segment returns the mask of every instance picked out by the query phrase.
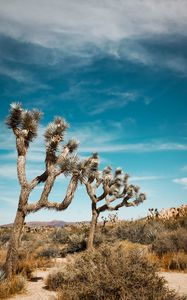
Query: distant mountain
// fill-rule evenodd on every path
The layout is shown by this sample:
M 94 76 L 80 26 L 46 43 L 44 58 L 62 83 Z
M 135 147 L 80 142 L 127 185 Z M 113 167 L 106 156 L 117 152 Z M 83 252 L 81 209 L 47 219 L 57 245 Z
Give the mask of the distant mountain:
M 25 223 L 28 225 L 26 226 L 32 227 L 45 226 L 50 227 L 48 226 L 53 227 L 64 227 L 66 225 L 72 224 L 72 222 L 68 222 L 57 220 L 53 220 L 48 222 L 38 221 L 29 222 Z
M 47 226 L 54 227 L 64 227 L 66 225 L 76 224 L 78 222 L 68 222 L 57 220 L 53 220 L 48 222 L 40 221 L 26 222 L 26 225 L 30 227 L 37 227 L 42 226 L 47 227 L 45 226 L 49 227 Z M 10 224 L 1 225 L 0 227 L 10 227 L 14 224 L 12 223 Z

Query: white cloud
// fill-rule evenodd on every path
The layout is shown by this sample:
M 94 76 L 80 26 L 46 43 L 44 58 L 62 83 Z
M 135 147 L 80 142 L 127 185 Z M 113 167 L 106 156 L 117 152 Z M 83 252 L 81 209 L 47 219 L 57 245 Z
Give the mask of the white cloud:
M 185 0 L 167 0 L 163 1 L 147 0 L 128 0 L 124 1 L 120 0 L 97 1 L 85 0 L 53 0 L 52 2 L 48 0 L 36 0 L 30 1 L 18 0 L 10 1 L 1 1 L 1 7 L 0 18 L 1 20 L 0 33 L 28 43 L 38 44 L 43 47 L 60 50 L 60 52 L 54 51 L 54 62 L 58 63 L 59 58 L 74 56 L 79 58 L 78 62 L 85 63 L 90 63 L 95 55 L 102 55 L 106 53 L 113 56 L 117 59 L 124 57 L 132 61 L 136 61 L 148 65 L 160 65 L 161 58 L 156 58 L 143 46 L 138 43 L 138 40 L 170 34 L 177 34 L 186 35 L 187 21 L 187 4 Z M 168 60 L 162 59 L 162 63 L 167 67 L 178 72 L 187 73 L 187 65 L 186 61 L 180 57 L 173 57 Z M 18 79 L 23 80 L 22 74 L 18 74 Z
M 74 37 L 76 45 L 80 47 L 85 42 L 94 42 L 99 45 L 103 41 L 119 41 L 125 38 L 149 35 L 150 34 L 158 34 L 172 32 L 185 32 L 185 27 L 187 24 L 187 19 L 186 0 L 181 0 L 177 1 L 173 0 L 158 1 L 150 0 L 145 0 L 123 1 L 119 0 L 99 1 L 100 0 L 92 1 L 82 0 L 78 1 L 56 0 L 51 1 L 47 0 L 35 0 L 27 2 L 23 0 L 16 0 L 12 1 L 1 2 L 1 14 L 3 26 L 1 28 L 1 32 L 19 38 L 49 47 L 54 47 L 65 44 L 71 49 L 73 45 L 73 39 L 69 40 L 69 36 Z M 59 37 L 63 37 L 63 42 L 62 44 Z
M 172 181 L 174 182 L 181 185 L 186 189 L 187 189 L 187 177 L 183 177 L 185 178 L 177 178 Z

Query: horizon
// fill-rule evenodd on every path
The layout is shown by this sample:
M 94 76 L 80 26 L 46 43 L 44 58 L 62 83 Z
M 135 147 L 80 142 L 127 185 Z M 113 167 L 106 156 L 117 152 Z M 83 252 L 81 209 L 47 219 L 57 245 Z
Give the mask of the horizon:
M 38 175 L 44 169 L 45 149 L 43 134 L 45 126 L 57 115 L 64 117 L 70 125 L 65 139 L 76 137 L 80 142 L 78 153 L 81 157 L 88 157 L 94 152 L 98 152 L 101 159 L 101 169 L 110 164 L 113 168 L 121 167 L 130 174 L 132 183 L 140 185 L 141 191 L 147 193 L 147 200 L 138 207 L 122 208 L 117 212 L 120 219 L 136 219 L 146 216 L 149 208 L 163 208 L 176 207 L 187 203 L 187 74 L 187 4 L 184 0 L 174 1 L 135 0 L 123 2 L 119 0 L 101 1 L 55 1 L 41 0 L 29 2 L 21 0 L 1 2 L 0 21 L 0 94 L 1 98 L 0 121 L 0 225 L 13 222 L 16 212 L 20 188 L 16 177 L 16 148 L 13 133 L 4 124 L 11 102 L 21 102 L 26 109 L 36 108 L 44 112 L 40 125 L 38 137 L 31 145 L 28 155 L 27 171 L 29 180 Z M 67 210 L 60 212 L 42 210 L 27 217 L 25 222 L 55 220 L 60 219 L 67 222 L 90 220 L 91 214 L 91 202 L 85 192 L 83 186 L 79 185 L 75 198 Z M 51 200 L 61 201 L 69 180 L 61 176 L 56 182 L 50 197 Z M 41 190 L 41 185 L 31 196 L 31 201 L 37 200 Z

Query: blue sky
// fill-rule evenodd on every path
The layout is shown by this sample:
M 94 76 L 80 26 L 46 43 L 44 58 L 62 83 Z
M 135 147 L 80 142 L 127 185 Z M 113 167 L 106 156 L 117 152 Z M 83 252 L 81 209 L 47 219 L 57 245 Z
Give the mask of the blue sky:
M 187 202 L 187 33 L 187 2 L 182 0 L 168 0 L 162 1 L 146 0 L 122 1 L 118 0 L 98 1 L 85 0 L 57 1 L 41 0 L 25 1 L 21 0 L 7 1 L 0 0 L 0 92 L 1 96 L 0 121 L 1 125 L 0 140 L 0 224 L 11 222 L 15 214 L 19 192 L 19 187 L 16 177 L 16 157 L 14 136 L 4 125 L 4 120 L 8 113 L 10 102 L 21 101 L 24 107 L 30 109 L 34 107 L 42 110 L 44 114 L 39 131 L 39 139 L 29 148 L 27 172 L 30 179 L 39 174 L 44 168 L 45 147 L 42 136 L 45 126 L 56 115 L 62 115 L 71 125 L 66 138 L 75 137 L 80 140 L 79 154 L 84 157 L 97 150 L 100 154 L 102 168 L 106 165 L 120 166 L 131 175 L 132 182 L 140 185 L 142 191 L 147 193 L 147 201 L 137 208 L 123 208 L 118 214 L 120 218 L 135 218 L 146 215 L 149 207 L 165 207 L 178 206 Z M 80 185 L 73 203 L 66 211 L 60 213 L 43 211 L 29 216 L 27 220 L 47 220 L 58 219 L 70 221 L 75 220 L 88 220 L 90 216 L 90 203 L 83 189 Z M 51 200 L 60 201 L 63 197 L 68 180 L 59 178 L 51 195 Z M 37 200 L 42 188 L 41 185 L 31 197 L 31 201 Z

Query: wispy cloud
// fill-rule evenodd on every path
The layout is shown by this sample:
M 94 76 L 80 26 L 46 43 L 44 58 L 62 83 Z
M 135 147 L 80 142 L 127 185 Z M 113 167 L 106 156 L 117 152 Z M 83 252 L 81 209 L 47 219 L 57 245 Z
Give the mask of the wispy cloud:
M 187 165 L 184 165 L 181 170 L 185 172 L 187 171 Z
M 130 177 L 130 181 L 147 181 L 152 180 L 150 181 L 154 180 L 152 181 L 156 180 L 160 180 L 164 178 L 163 176 L 148 175 L 146 176 L 134 176 Z
M 136 94 L 135 94 L 128 92 L 110 92 L 109 95 L 110 99 L 111 97 L 112 99 L 98 103 L 94 106 L 90 108 L 89 114 L 92 115 L 96 115 L 111 109 L 116 109 L 121 108 L 125 106 L 131 102 L 133 102 L 137 101 L 137 99 Z
M 165 142 L 161 140 L 154 139 L 149 141 L 144 142 L 124 143 L 120 143 L 124 138 L 123 134 L 124 132 L 124 128 L 128 122 L 135 122 L 134 119 L 130 120 L 126 119 L 123 126 L 114 124 L 106 124 L 106 127 L 99 122 L 75 124 L 74 128 L 70 128 L 67 135 L 66 140 L 73 137 L 80 141 L 78 152 L 81 156 L 88 155 L 93 152 L 106 153 L 117 153 L 121 152 L 138 153 L 146 153 L 168 151 L 187 151 L 187 144 L 176 142 Z M 0 161 L 8 167 L 7 171 L 1 168 L 0 176 L 9 176 L 13 178 L 15 174 L 9 165 L 11 161 L 15 163 L 17 156 L 15 146 L 15 139 L 13 135 L 9 133 L 9 130 L 2 126 L 3 129 L 0 134 L 0 149 L 4 151 L 0 154 Z M 28 163 L 34 163 L 40 169 L 44 167 L 45 155 L 45 146 L 43 134 L 45 127 L 41 124 L 38 134 L 38 138 L 30 145 L 27 159 Z M 108 130 L 109 126 L 111 130 Z
M 33 82 L 33 78 L 31 74 L 30 75 L 27 71 L 23 70 L 20 70 L 11 68 L 11 69 L 7 66 L 2 66 L 1 64 L 0 73 L 2 75 L 4 75 L 9 77 L 20 83 L 31 83 Z
M 153 142 L 151 143 L 144 143 L 124 144 L 116 144 L 100 145 L 96 146 L 80 147 L 80 151 L 83 152 L 95 152 L 97 151 L 102 153 L 103 152 L 108 152 L 112 153 L 116 152 L 130 152 L 139 153 L 163 151 L 185 151 L 187 150 L 187 146 L 186 144 L 174 143 L 161 143 Z
M 17 180 L 17 171 L 16 164 L 11 163 L 13 164 L 8 163 L 10 164 L 1 164 L 0 172 L 0 176 L 1 180 L 2 178 L 14 180 Z M 39 165 L 36 169 L 36 165 L 34 168 L 28 166 L 27 175 L 29 178 L 33 178 L 34 177 L 41 174 L 43 170 L 42 169 Z
M 143 92 L 138 90 L 133 89 L 129 90 L 119 86 L 115 86 L 107 88 L 102 86 L 99 82 L 81 81 L 77 83 L 71 83 L 68 90 L 57 95 L 54 100 L 61 102 L 71 101 L 76 102 L 80 102 L 81 109 L 88 114 L 92 116 L 100 114 L 110 110 L 122 108 L 126 106 L 131 103 L 140 102 L 145 105 L 149 105 L 152 101 L 152 99 L 143 95 Z M 94 101 L 96 96 L 101 101 Z
M 8 66 L 8 64 L 5 66 L 4 64 L 0 63 L 0 75 L 3 75 L 15 81 L 20 84 L 26 84 L 27 86 L 27 93 L 29 90 L 33 92 L 40 89 L 43 90 L 49 90 L 50 88 L 47 84 L 40 82 L 42 81 L 38 78 L 31 72 L 27 70 L 26 70 L 22 67 L 12 67 Z M 22 90 L 21 94 L 24 94 L 24 90 Z
M 177 178 L 172 181 L 174 182 L 181 185 L 186 189 L 187 189 L 187 177 L 182 177 L 184 178 Z

